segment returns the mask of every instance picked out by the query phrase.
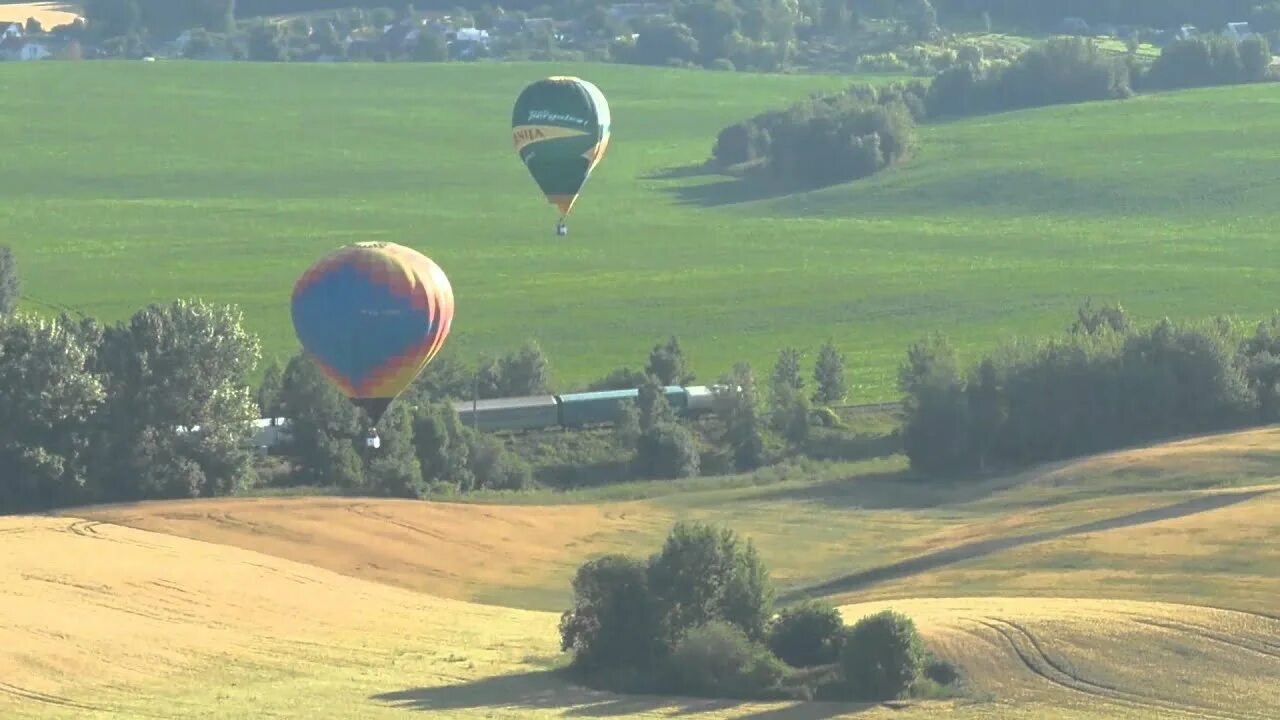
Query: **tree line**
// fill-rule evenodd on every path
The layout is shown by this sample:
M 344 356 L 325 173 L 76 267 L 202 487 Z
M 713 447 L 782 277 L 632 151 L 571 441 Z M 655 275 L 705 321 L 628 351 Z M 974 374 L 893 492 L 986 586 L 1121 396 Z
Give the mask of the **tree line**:
M 838 3 L 801 3 L 818 7 L 802 9 L 807 15 L 825 19 L 830 24 L 844 17 L 906 17 L 927 16 L 968 19 L 984 15 L 995 20 L 1046 28 L 1052 27 L 1066 17 L 1079 17 L 1091 23 L 1101 22 L 1169 28 L 1189 23 L 1218 28 L 1228 22 L 1249 21 L 1259 30 L 1268 32 L 1280 26 L 1280 4 L 1274 0 L 1097 0 L 1048 0 L 1032 3 L 1010 0 L 843 0 Z M 458 5 L 472 11 L 493 3 L 484 2 L 411 0 L 86 0 L 87 8 L 112 4 L 128 8 L 130 3 L 136 3 L 139 14 L 146 16 L 159 12 L 169 17 L 184 16 L 190 20 L 211 19 L 216 23 L 221 17 L 233 13 L 244 18 L 284 15 L 348 8 L 372 9 L 382 7 L 398 10 L 411 6 L 424 10 L 448 11 Z M 533 10 L 542 3 L 532 0 L 501 3 L 506 10 Z M 589 11 L 593 3 L 572 3 L 579 10 Z M 198 22 L 188 21 L 182 28 L 198 26 Z
M 1043 462 L 1167 439 L 1186 434 L 1225 430 L 1280 419 L 1280 313 L 1247 333 L 1227 317 L 1201 323 L 1176 323 L 1166 318 L 1147 325 L 1135 325 L 1120 305 L 1096 307 L 1087 302 L 1065 334 L 1037 341 L 1011 339 L 973 364 L 964 365 L 944 335 L 934 334 L 912 345 L 898 375 L 905 405 L 904 446 L 913 468 L 931 474 L 958 475 L 1010 466 Z
M 818 187 L 867 177 L 908 157 L 916 143 L 916 124 L 930 120 L 1060 104 L 1128 98 L 1137 90 L 1163 90 L 1212 85 L 1270 81 L 1271 50 L 1265 36 L 1255 35 L 1238 42 L 1225 36 L 1208 36 L 1172 42 L 1148 68 L 1131 55 L 1122 58 L 1100 50 L 1095 41 L 1078 38 L 1053 38 L 1031 48 L 1010 62 L 984 60 L 978 47 L 961 48 L 952 66 L 940 72 L 928 84 L 918 81 L 880 86 L 857 84 L 839 93 L 818 95 L 783 110 L 765 112 L 720 130 L 712 148 L 711 164 L 724 171 L 763 174 L 769 180 L 791 189 Z
M 65 505 L 162 497 L 225 495 L 243 488 L 252 475 L 252 455 L 245 447 L 258 413 L 246 380 L 259 356 L 258 339 L 242 330 L 239 311 L 193 300 L 146 307 L 127 321 L 105 327 L 93 319 L 45 318 L 15 312 L 0 319 L 0 512 L 15 512 Z M 201 432 L 183 432 L 198 425 Z
M 959 694 L 959 676 L 953 666 L 931 655 L 910 618 L 890 610 L 871 615 L 847 627 L 836 608 L 815 600 L 773 612 L 775 592 L 767 569 L 752 542 L 726 528 L 700 523 L 678 522 L 659 551 L 646 560 L 622 554 L 610 554 L 581 565 L 573 580 L 574 606 L 562 614 L 559 629 L 562 649 L 573 652 L 571 675 L 588 686 L 622 692 L 677 694 L 717 698 L 881 701 L 910 696 L 942 696 Z
M 1209 27 L 1220 27 L 1228 22 L 1265 20 L 1275 2 L 1267 0 L 1038 0 L 1032 3 L 1020 0 L 931 0 L 939 13 L 953 17 L 972 17 L 984 13 L 994 19 L 1048 29 L 1066 17 L 1078 17 L 1092 23 L 1102 22 L 1169 28 L 1188 23 Z
M 373 452 L 364 446 L 369 419 L 322 375 L 313 361 L 298 353 L 284 366 L 268 365 L 257 388 L 248 384 L 260 357 L 259 340 L 244 329 L 238 309 L 194 300 L 147 306 L 127 321 L 109 326 L 64 314 L 53 319 L 15 312 L 20 289 L 11 251 L 0 249 L 0 513 L 88 503 L 224 495 L 258 488 L 303 486 L 364 495 L 411 497 L 479 490 L 521 490 L 535 484 L 531 462 L 501 437 L 475 432 L 461 423 L 452 400 L 533 395 L 551 392 L 550 362 L 534 340 L 470 369 L 445 352 L 393 404 L 378 425 L 382 446 Z M 612 480 L 685 477 L 751 470 L 808 451 L 813 426 L 838 433 L 839 415 L 824 406 L 841 402 L 847 393 L 845 356 L 828 340 L 813 364 L 811 386 L 805 380 L 800 350 L 784 348 L 763 393 L 749 364 L 739 364 L 721 377 L 725 413 L 702 422 L 676 417 L 661 387 L 695 381 L 677 338 L 654 346 L 642 371 L 622 368 L 591 384 L 597 388 L 639 388 L 638 401 L 627 405 L 616 419 L 605 451 L 618 462 Z M 292 420 L 276 457 L 255 461 L 252 422 L 260 416 Z M 561 473 L 575 476 L 574 462 L 566 461 Z
M 289 465 L 272 480 L 273 484 L 321 487 L 364 493 L 414 497 L 480 490 L 522 490 L 536 484 L 529 462 L 507 441 L 471 429 L 460 421 L 453 400 L 551 394 L 550 361 L 537 343 L 530 340 L 517 349 L 468 369 L 445 351 L 392 406 L 378 427 L 383 446 L 375 453 L 364 451 L 365 416 L 324 379 L 311 361 L 297 354 L 282 371 L 276 366 L 267 367 L 257 398 L 263 416 L 291 418 L 288 439 L 277 451 Z M 642 371 L 620 368 L 588 386 L 595 389 L 639 389 L 637 400 L 624 403 L 608 439 L 612 481 L 689 477 L 751 470 L 806 452 L 811 426 L 839 425 L 837 414 L 813 403 L 838 403 L 846 396 L 845 358 L 830 341 L 824 345 L 813 367 L 814 389 L 806 395 L 798 349 L 784 349 L 771 379 L 769 401 L 761 395 L 749 364 L 739 364 L 720 378 L 724 415 L 700 422 L 678 418 L 662 391 L 663 386 L 688 384 L 695 381 L 677 337 L 654 346 Z M 564 461 L 560 481 L 581 474 L 572 459 Z

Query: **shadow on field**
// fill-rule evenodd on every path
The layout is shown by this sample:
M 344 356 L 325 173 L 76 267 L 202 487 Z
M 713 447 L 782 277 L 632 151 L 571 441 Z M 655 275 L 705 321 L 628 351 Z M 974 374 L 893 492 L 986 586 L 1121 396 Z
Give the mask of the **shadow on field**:
M 670 180 L 721 174 L 707 163 L 701 163 L 679 166 L 674 166 L 655 171 L 641 178 L 645 180 Z
M 553 671 L 537 671 L 482 679 L 465 683 L 427 688 L 417 688 L 374 695 L 370 699 L 402 709 L 430 712 L 487 708 L 507 708 L 533 710 L 558 710 L 568 717 L 614 717 L 662 711 L 665 716 L 675 717 L 725 711 L 743 705 L 741 701 L 640 695 L 627 696 L 589 690 L 569 684 Z M 744 720 L 824 720 L 863 711 L 873 706 L 810 702 L 763 710 L 740 716 Z
M 890 471 L 859 475 L 851 479 L 796 488 L 782 488 L 763 491 L 753 496 L 754 500 L 810 502 L 837 509 L 920 509 L 975 502 L 1017 485 L 1021 479 L 1004 476 L 985 481 L 961 480 L 943 480 L 914 476 L 908 471 Z
M 794 190 L 781 188 L 759 174 L 749 173 L 739 176 L 718 170 L 706 164 L 698 164 L 666 168 L 646 176 L 645 180 L 672 180 L 711 176 L 722 177 L 722 180 L 693 185 L 682 185 L 663 187 L 662 191 L 674 196 L 678 204 L 709 207 L 757 201 L 781 197 L 792 194 Z
M 1168 506 L 1149 509 L 1063 529 L 972 542 L 909 559 L 857 572 L 823 583 L 800 588 L 785 593 L 781 598 L 782 603 L 859 590 L 881 582 L 902 578 L 1019 547 L 1081 534 L 1094 533 L 1180 518 L 1220 509 L 1269 494 L 1272 489 L 1201 496 Z

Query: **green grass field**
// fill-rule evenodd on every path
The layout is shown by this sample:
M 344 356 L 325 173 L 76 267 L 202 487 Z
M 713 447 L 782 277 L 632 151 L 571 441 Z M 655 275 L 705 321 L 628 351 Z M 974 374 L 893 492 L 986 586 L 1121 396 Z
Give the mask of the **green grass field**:
M 694 174 L 722 125 L 854 80 L 836 76 L 764 76 L 602 65 L 494 64 L 288 65 L 102 62 L 0 65 L 6 171 L 0 179 L 0 241 L 15 247 L 33 311 L 65 305 L 112 320 L 181 295 L 239 303 L 270 356 L 282 358 L 297 348 L 287 314 L 291 284 L 310 262 L 335 246 L 359 240 L 392 240 L 415 246 L 442 263 L 454 285 L 459 304 L 450 349 L 467 357 L 509 349 L 531 335 L 543 342 L 561 384 L 588 381 L 621 364 L 640 365 L 653 343 L 673 332 L 681 337 L 701 379 L 710 379 L 741 358 L 765 366 L 786 343 L 812 349 L 831 336 L 850 354 L 853 401 L 895 399 L 894 370 L 908 342 L 931 330 L 946 329 L 963 348 L 978 352 L 1010 333 L 1043 333 L 1062 328 L 1085 296 L 1121 301 L 1139 316 L 1203 317 L 1226 312 L 1255 319 L 1275 308 L 1276 189 L 1280 176 L 1280 105 L 1271 86 L 1227 88 L 991 116 L 925 127 L 916 159 L 869 181 L 779 198 L 729 178 Z M 560 71 L 577 73 L 600 84 L 614 106 L 614 142 L 572 216 L 568 238 L 554 237 L 555 210 L 544 202 L 509 145 L 509 106 L 525 82 Z

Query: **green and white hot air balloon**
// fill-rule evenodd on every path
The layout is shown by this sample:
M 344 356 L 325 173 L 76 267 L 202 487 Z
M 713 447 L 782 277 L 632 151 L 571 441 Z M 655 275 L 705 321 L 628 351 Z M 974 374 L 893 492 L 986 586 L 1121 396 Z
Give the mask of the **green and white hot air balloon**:
M 565 222 L 592 171 L 604 156 L 610 140 L 610 109 L 604 96 L 594 84 L 576 77 L 554 76 L 531 83 L 518 96 L 513 109 L 512 130 L 515 149 L 548 201 L 559 208 L 561 216 L 557 229 L 559 234 L 565 234 Z

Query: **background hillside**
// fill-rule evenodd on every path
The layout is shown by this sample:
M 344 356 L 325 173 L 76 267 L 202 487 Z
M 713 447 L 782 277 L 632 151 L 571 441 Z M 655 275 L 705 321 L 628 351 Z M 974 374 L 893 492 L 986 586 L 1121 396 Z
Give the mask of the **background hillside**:
M 541 340 L 560 382 L 584 382 L 644 355 L 656 340 L 680 335 L 700 378 L 715 377 L 737 359 L 764 366 L 784 344 L 813 348 L 830 334 L 851 358 L 852 400 L 896 399 L 893 369 L 912 338 L 945 327 L 964 352 L 1011 333 L 1051 333 L 1085 296 L 1122 300 L 1135 315 L 1262 317 L 1276 305 L 1269 292 L 1280 109 L 1266 85 L 1205 90 L 998 115 L 922 127 L 919 156 L 874 178 L 807 194 L 771 197 L 757 185 L 691 170 L 708 156 L 717 130 L 747 116 L 850 83 L 847 77 L 703 73 L 603 65 L 572 66 L 605 89 L 615 107 L 615 142 L 574 212 L 569 238 L 553 236 L 554 215 L 519 164 L 507 140 L 510 101 L 524 84 L 556 69 L 537 64 L 341 65 L 46 63 L 0 67 L 0 85 L 14 110 L 0 118 L 9 145 L 0 198 L 32 311 L 69 307 L 107 319 L 122 318 L 143 303 L 185 295 L 241 304 L 270 356 L 283 359 L 295 349 L 286 303 L 294 279 L 320 254 L 343 243 L 384 238 L 418 247 L 445 266 L 460 300 L 450 351 L 466 358 L 510 348 L 530 335 Z M 742 303 L 744 287 L 767 302 Z

